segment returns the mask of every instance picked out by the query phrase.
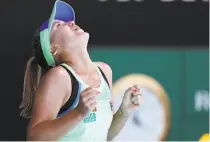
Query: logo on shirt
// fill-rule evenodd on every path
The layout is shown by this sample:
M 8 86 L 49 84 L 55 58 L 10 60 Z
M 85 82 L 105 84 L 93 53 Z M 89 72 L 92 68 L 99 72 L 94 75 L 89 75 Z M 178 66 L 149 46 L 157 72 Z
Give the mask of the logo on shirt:
M 95 113 L 91 113 L 84 119 L 84 123 L 87 123 L 96 121 L 96 114 Z

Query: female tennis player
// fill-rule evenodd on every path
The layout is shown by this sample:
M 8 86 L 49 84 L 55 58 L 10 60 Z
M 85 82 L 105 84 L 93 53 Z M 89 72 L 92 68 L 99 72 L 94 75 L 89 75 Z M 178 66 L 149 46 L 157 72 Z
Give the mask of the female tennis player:
M 113 98 L 111 93 L 112 83 L 112 70 L 107 64 L 100 62 L 92 62 L 87 51 L 87 46 L 89 38 L 89 34 L 85 32 L 78 26 L 74 23 L 75 17 L 74 11 L 70 5 L 62 1 L 56 1 L 50 18 L 42 24 L 38 31 L 36 32 L 32 43 L 34 52 L 34 56 L 28 61 L 25 74 L 23 93 L 23 99 L 20 108 L 22 109 L 21 116 L 30 119 L 27 129 L 27 140 L 39 141 L 42 140 L 63 140 L 74 141 L 79 140 L 86 141 L 101 141 L 112 140 L 121 130 L 131 114 L 139 105 L 140 88 L 136 85 L 127 89 L 125 93 L 120 107 L 116 113 L 113 112 L 112 106 Z M 42 75 L 41 69 L 44 69 L 45 73 Z

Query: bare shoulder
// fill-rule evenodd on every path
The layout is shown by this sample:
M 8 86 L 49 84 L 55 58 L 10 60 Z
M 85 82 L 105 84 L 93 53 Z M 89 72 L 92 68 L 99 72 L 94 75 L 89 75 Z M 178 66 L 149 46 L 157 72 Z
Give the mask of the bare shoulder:
M 67 71 L 63 68 L 59 66 L 58 66 L 54 68 L 53 68 L 50 70 L 43 76 L 41 81 L 45 81 L 50 83 L 52 81 L 60 81 L 58 80 L 67 81 L 72 81 L 68 78 L 69 76 L 69 75 Z
M 110 66 L 111 65 L 106 64 L 108 63 L 100 62 L 95 62 L 98 67 L 103 71 L 109 83 L 110 87 L 112 87 L 112 70 Z
M 66 70 L 59 66 L 48 71 L 42 78 L 40 82 L 36 91 L 36 96 L 35 94 L 32 116 L 30 123 L 29 128 L 31 128 L 37 124 L 47 120 L 50 120 L 55 119 L 60 109 L 70 95 L 69 94 L 71 84 L 71 80 Z
M 112 74 L 112 70 L 110 66 L 106 63 L 102 62 L 94 62 L 98 65 L 97 66 L 101 68 L 105 73 Z
M 68 73 L 63 67 L 59 66 L 57 66 L 48 71 L 41 79 L 39 86 L 39 90 L 37 91 L 41 92 L 46 95 L 50 95 L 52 98 L 52 94 L 48 93 L 50 92 L 57 96 L 57 94 L 59 94 L 58 97 L 62 97 L 64 99 L 64 103 L 65 101 L 69 96 L 65 96 L 69 94 L 71 94 L 67 92 L 71 92 L 71 79 Z

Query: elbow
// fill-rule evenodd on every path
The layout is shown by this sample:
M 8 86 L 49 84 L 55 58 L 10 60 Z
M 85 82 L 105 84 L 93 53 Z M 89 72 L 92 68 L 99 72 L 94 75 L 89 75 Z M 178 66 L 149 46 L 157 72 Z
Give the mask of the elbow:
M 27 128 L 26 140 L 29 141 L 38 141 L 39 140 L 36 136 L 35 132 L 34 132 L 33 128 Z
M 31 129 L 27 131 L 26 140 L 27 141 L 42 141 L 45 139 L 41 138 L 44 136 L 42 136 L 34 131 L 34 130 Z
M 31 136 L 27 135 L 26 137 L 26 141 L 37 141 L 39 140 Z
M 26 139 L 28 141 L 39 141 L 43 140 L 42 137 L 43 137 L 37 128 L 38 127 L 33 126 L 32 128 L 32 126 L 28 126 L 27 128 Z
M 39 130 L 42 130 L 37 127 L 29 127 L 28 129 L 27 127 L 26 141 L 54 141 L 55 139 L 55 137 L 54 136 L 49 134 L 47 131 L 44 133 L 42 133 L 44 132 Z

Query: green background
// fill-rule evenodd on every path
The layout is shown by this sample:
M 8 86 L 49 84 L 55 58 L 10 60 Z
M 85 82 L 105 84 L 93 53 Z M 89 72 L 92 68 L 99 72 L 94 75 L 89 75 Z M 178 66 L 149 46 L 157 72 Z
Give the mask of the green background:
M 109 64 L 112 68 L 113 72 L 113 82 L 114 82 L 121 77 L 133 73 L 143 73 L 152 77 L 159 81 L 159 82 L 164 88 L 169 96 L 171 105 L 172 119 L 171 117 L 172 124 L 170 129 L 169 134 L 166 140 L 173 141 L 179 140 L 182 141 L 197 141 L 203 133 L 209 132 L 209 115 L 208 111 L 195 112 L 194 103 L 194 97 L 196 90 L 205 90 L 209 92 L 208 82 L 209 78 L 209 57 L 207 48 L 185 49 L 166 48 L 162 48 L 132 47 L 132 46 L 124 48 L 117 47 L 95 46 L 89 50 L 91 58 L 95 61 L 102 61 Z

